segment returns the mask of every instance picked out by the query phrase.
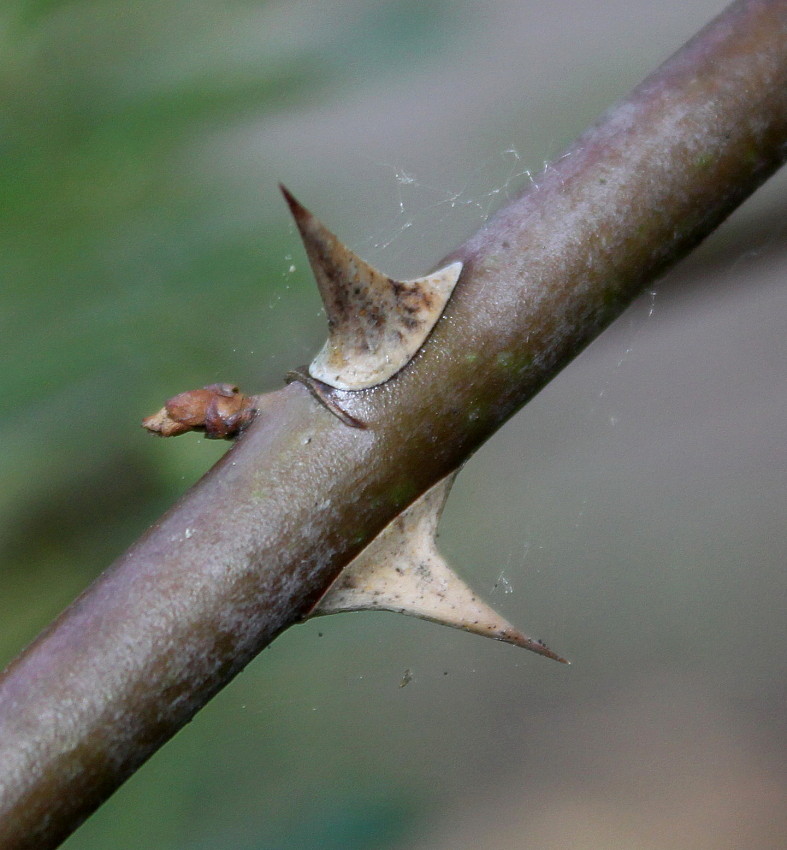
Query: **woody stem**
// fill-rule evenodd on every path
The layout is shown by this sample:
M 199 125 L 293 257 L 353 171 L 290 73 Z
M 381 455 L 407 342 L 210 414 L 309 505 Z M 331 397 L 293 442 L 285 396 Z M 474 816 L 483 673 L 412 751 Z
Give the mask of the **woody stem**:
M 647 283 L 685 255 L 784 161 L 787 149 L 787 0 L 738 0 L 584 134 L 522 194 L 447 259 L 465 263 L 455 295 L 420 355 L 394 379 L 373 390 L 342 395 L 342 409 L 370 427 L 349 428 L 318 404 L 299 382 L 258 400 L 261 413 L 226 456 L 8 667 L 0 681 L 0 849 L 54 848 L 126 778 L 279 633 L 306 615 L 346 563 L 408 504 L 456 467 L 583 349 Z

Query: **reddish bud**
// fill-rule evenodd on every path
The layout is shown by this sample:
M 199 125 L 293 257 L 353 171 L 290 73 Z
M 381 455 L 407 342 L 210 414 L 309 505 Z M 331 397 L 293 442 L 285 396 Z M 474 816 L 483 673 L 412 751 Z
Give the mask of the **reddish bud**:
M 169 399 L 158 413 L 143 420 L 142 425 L 148 430 L 161 436 L 175 436 L 193 430 L 203 430 L 209 439 L 232 439 L 251 421 L 255 413 L 251 399 L 241 393 L 237 387 L 231 384 L 222 383 L 209 385 L 203 388 L 181 393 Z

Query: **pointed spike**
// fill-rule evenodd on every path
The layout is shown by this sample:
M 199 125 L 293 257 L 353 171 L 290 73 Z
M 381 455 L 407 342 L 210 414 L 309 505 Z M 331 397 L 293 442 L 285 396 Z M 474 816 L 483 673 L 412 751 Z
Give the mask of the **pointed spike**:
M 294 198 L 285 187 L 280 187 L 298 227 L 323 300 L 329 323 L 329 339 L 310 367 L 310 375 L 324 383 L 341 390 L 360 390 L 381 384 L 402 369 L 421 347 L 442 313 L 461 272 L 462 264 L 457 261 L 427 276 L 409 281 L 396 281 L 381 273 L 352 252 L 316 218 Z
M 437 525 L 456 472 L 433 487 L 395 519 L 341 574 L 313 611 L 313 615 L 365 610 L 388 610 L 424 619 L 517 645 L 563 663 L 569 663 L 543 644 L 521 633 L 478 597 L 453 571 L 436 550 L 435 541 Z

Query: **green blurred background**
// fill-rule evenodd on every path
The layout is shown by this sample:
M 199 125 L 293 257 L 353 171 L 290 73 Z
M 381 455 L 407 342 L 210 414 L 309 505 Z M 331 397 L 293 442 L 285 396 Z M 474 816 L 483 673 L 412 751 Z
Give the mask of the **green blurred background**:
M 68 850 L 363 848 L 623 848 L 711 850 L 773 848 L 787 844 L 785 561 L 787 237 L 783 174 L 768 185 L 676 272 L 657 285 L 475 457 L 460 477 L 441 526 L 441 547 L 462 572 L 515 622 L 574 659 L 569 669 L 500 645 L 417 621 L 382 614 L 333 617 L 293 629 L 278 640 L 66 843 Z M 309 361 L 325 335 L 319 300 L 276 184 L 283 181 L 359 253 L 396 276 L 419 275 L 480 224 L 592 120 L 723 7 L 721 2 L 663 2 L 332 0 L 323 3 L 184 0 L 6 0 L 0 7 L 0 429 L 0 662 L 9 660 L 227 448 L 191 435 L 167 442 L 146 436 L 137 423 L 178 390 L 229 380 L 252 392 L 278 387 L 287 368 Z

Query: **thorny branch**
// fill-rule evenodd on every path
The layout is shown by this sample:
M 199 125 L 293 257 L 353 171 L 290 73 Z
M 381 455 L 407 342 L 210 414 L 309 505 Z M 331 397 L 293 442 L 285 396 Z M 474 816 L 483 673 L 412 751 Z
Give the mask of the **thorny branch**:
M 590 129 L 525 192 L 445 260 L 464 262 L 463 274 L 444 316 L 413 363 L 381 387 L 342 396 L 342 408 L 369 426 L 351 429 L 320 405 L 300 382 L 255 400 L 259 415 L 224 458 L 8 668 L 0 682 L 0 848 L 53 848 L 281 631 L 305 617 L 345 565 L 402 509 L 455 468 L 592 340 L 646 284 L 687 253 L 783 162 L 787 151 L 787 0 L 738 0 Z

